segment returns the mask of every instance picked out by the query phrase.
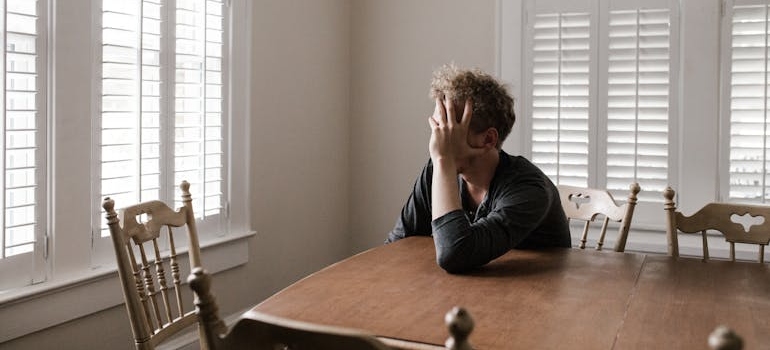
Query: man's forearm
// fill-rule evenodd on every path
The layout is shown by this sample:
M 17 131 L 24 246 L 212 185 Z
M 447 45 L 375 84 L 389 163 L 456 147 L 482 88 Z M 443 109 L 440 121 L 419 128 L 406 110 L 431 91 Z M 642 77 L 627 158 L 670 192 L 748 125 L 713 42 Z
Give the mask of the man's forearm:
M 457 181 L 457 172 L 455 163 L 453 159 L 437 159 L 433 161 L 432 188 L 432 221 L 452 211 L 462 209 L 461 205 Z

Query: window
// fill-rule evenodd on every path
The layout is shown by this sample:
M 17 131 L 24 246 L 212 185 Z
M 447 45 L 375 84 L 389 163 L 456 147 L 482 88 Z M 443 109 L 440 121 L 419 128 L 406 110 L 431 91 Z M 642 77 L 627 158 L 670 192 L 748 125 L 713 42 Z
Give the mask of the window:
M 112 197 L 118 207 L 154 199 L 160 199 L 181 206 L 181 193 L 177 186 L 183 180 L 190 181 L 196 217 L 202 221 L 199 225 L 220 225 L 225 201 L 223 194 L 224 180 L 224 56 L 225 20 L 222 0 L 146 0 L 142 1 L 102 0 L 102 13 L 100 146 L 101 164 L 100 169 L 99 198 Z M 101 227 L 100 237 L 105 238 L 109 235 L 103 215 L 94 215 L 97 227 Z M 101 214 L 101 207 L 94 211 Z
M 4 204 L 1 220 L 3 231 L 0 242 L 0 267 L 3 277 L 0 281 L 0 289 L 29 284 L 42 279 L 44 274 L 46 212 L 46 127 L 47 123 L 46 98 L 46 5 L 45 1 L 9 0 L 2 3 L 3 47 L 2 71 L 3 77 L 3 132 L 4 146 L 0 152 L 4 169 L 0 174 L 4 188 L 0 195 Z
M 232 7 L 249 8 L 247 1 L 232 5 L 223 0 L 92 0 L 66 6 L 55 6 L 48 0 L 8 0 L 0 2 L 4 59 L 0 71 L 3 76 L 3 137 L 5 142 L 0 154 L 5 170 L 0 172 L 5 188 L 0 193 L 4 207 L 0 220 L 4 230 L 0 236 L 0 301 L 52 286 L 59 286 L 70 281 L 108 273 L 114 265 L 112 247 L 100 205 L 104 196 L 112 197 L 119 207 L 156 198 L 181 206 L 178 184 L 183 180 L 190 182 L 202 244 L 223 242 L 229 229 L 239 236 L 248 234 L 248 220 L 242 206 L 247 194 L 231 192 L 232 184 L 245 188 L 246 178 L 238 175 L 233 183 L 229 157 L 243 158 L 248 104 L 241 91 L 248 91 L 248 73 L 231 79 L 230 66 L 241 72 L 248 71 L 248 35 L 230 36 Z M 248 17 L 238 14 L 237 22 L 243 33 L 249 33 Z M 227 208 L 234 198 L 240 205 L 233 219 Z M 240 86 L 235 102 L 229 95 L 231 82 Z M 48 9 L 56 10 L 59 21 L 49 21 Z M 245 164 L 235 163 L 237 175 L 245 172 Z M 231 50 L 241 53 L 236 59 L 229 56 Z M 230 45 L 231 39 L 241 44 L 236 48 Z M 20 288 L 40 283 L 34 288 Z M 239 115 L 234 119 L 230 109 Z
M 767 1 L 742 1 L 726 2 L 723 31 L 723 54 L 726 64 L 723 68 L 726 114 L 725 120 L 729 120 L 729 124 L 725 129 L 729 130 L 728 185 L 728 193 L 724 197 L 736 201 L 759 203 L 767 203 L 770 198 L 770 185 L 768 171 L 769 128 L 768 119 L 768 56 L 769 11 L 770 5 Z
M 183 179 L 190 181 L 202 248 L 211 261 L 206 267 L 212 271 L 221 271 L 248 262 L 247 237 L 251 236 L 248 203 L 248 162 L 233 162 L 229 159 L 247 159 L 250 90 L 251 0 L 95 0 L 56 2 L 49 0 L 0 0 L 5 43 L 2 60 L 5 146 L 0 153 L 6 168 L 2 175 L 7 189 L 0 192 L 6 206 L 0 220 L 4 226 L 0 250 L 0 318 L 17 320 L 13 327 L 0 328 L 1 342 L 121 304 L 121 294 L 110 293 L 117 284 L 111 239 L 102 235 L 103 215 L 99 214 L 103 195 L 115 196 L 118 207 L 153 198 L 171 202 L 179 200 L 177 185 Z M 44 321 L 29 311 L 53 303 L 71 307 L 47 309 Z M 34 228 L 32 236 L 17 232 Z
M 674 1 L 530 1 L 525 3 L 523 91 L 524 115 L 531 115 L 531 120 L 524 120 L 531 147 L 523 151 L 556 183 L 587 187 L 607 188 L 618 198 L 626 198 L 631 182 L 638 182 L 644 191 L 639 194 L 641 208 L 644 202 L 662 203 L 662 192 L 671 181 L 675 169 L 671 166 L 670 125 L 676 114 L 676 79 L 677 51 L 670 48 L 678 46 L 678 8 Z

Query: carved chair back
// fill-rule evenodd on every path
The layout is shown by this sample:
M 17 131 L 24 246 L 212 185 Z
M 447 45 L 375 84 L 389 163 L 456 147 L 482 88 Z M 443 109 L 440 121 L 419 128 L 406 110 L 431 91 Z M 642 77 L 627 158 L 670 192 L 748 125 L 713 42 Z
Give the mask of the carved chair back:
M 669 187 L 664 192 L 664 208 L 666 212 L 668 245 L 669 255 L 679 257 L 678 233 L 700 233 L 702 237 L 703 260 L 709 260 L 709 251 L 707 237 L 707 231 L 716 231 L 721 233 L 730 246 L 730 260 L 735 261 L 735 243 L 758 245 L 758 259 L 760 263 L 764 262 L 764 248 L 770 241 L 770 206 L 715 202 L 709 203 L 689 217 L 676 210 L 674 199 L 675 191 Z
M 569 221 L 578 220 L 584 222 L 579 248 L 585 249 L 591 224 L 599 218 L 603 219 L 596 245 L 596 250 L 601 250 L 603 246 L 609 221 L 619 222 L 618 237 L 614 250 L 618 252 L 624 251 L 640 187 L 637 182 L 630 185 L 630 186 L 630 192 L 625 204 L 619 205 L 617 204 L 612 196 L 607 190 L 560 185 L 557 186 L 564 211 Z
M 137 349 L 153 349 L 160 343 L 189 326 L 196 324 L 198 319 L 191 298 L 184 300 L 181 288 L 181 269 L 176 242 L 181 240 L 172 229 L 186 226 L 187 235 L 189 264 L 190 268 L 200 267 L 200 251 L 189 189 L 190 184 L 184 180 L 181 184 L 183 206 L 175 211 L 162 202 L 155 200 L 141 203 L 120 209 L 120 214 L 116 213 L 114 201 L 108 197 L 104 199 L 103 206 L 115 250 L 118 271 L 122 286 L 123 293 Z

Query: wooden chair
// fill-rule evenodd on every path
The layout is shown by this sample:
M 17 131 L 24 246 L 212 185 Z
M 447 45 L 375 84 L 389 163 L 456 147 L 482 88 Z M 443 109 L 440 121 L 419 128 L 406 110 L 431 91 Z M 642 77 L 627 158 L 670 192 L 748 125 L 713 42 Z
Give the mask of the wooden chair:
M 604 218 L 597 243 L 596 249 L 601 250 L 603 245 L 609 221 L 619 222 L 618 237 L 614 250 L 619 253 L 624 251 L 634 211 L 637 201 L 637 196 L 640 191 L 639 183 L 631 183 L 630 192 L 625 204 L 619 206 L 607 190 L 560 185 L 557 186 L 561 200 L 562 206 L 569 221 L 578 220 L 585 222 L 581 236 L 579 248 L 584 249 L 586 245 L 590 224 L 600 217 Z
M 119 277 L 121 281 L 124 298 L 134 337 L 136 349 L 153 349 L 160 343 L 187 327 L 197 323 L 198 317 L 190 300 L 185 303 L 182 297 L 180 271 L 174 235 L 171 228 L 187 226 L 188 250 L 190 268 L 200 267 L 200 251 L 189 189 L 190 184 L 185 180 L 181 184 L 183 206 L 175 211 L 162 202 L 157 200 L 145 202 L 123 208 L 118 216 L 114 209 L 116 203 L 108 197 L 104 199 L 103 204 L 116 255 Z M 161 245 L 165 242 L 168 246 L 168 253 L 161 251 Z
M 229 332 L 218 315 L 218 308 L 214 297 L 210 291 L 211 281 L 209 274 L 201 268 L 195 268 L 188 278 L 188 282 L 198 297 L 195 302 L 200 317 L 206 344 L 210 350 L 254 349 L 331 350 L 382 350 L 398 348 L 399 342 L 394 342 L 393 346 L 387 344 L 387 340 L 383 340 L 361 331 L 347 328 L 321 325 L 291 320 L 253 311 L 249 311 L 242 315 Z M 446 349 L 457 350 L 472 350 L 468 338 L 474 324 L 470 316 L 464 309 L 456 307 L 446 315 L 445 320 L 451 335 L 446 342 Z
M 759 252 L 758 259 L 760 263 L 764 263 L 764 248 L 770 241 L 770 206 L 711 202 L 689 217 L 676 210 L 676 206 L 673 200 L 676 192 L 669 187 L 664 192 L 664 208 L 666 212 L 668 247 L 669 255 L 679 257 L 678 232 L 691 233 L 701 233 L 702 238 L 703 260 L 709 260 L 709 253 L 707 239 L 707 231 L 711 230 L 720 232 L 730 244 L 730 260 L 735 261 L 735 243 L 754 244 L 759 246 Z

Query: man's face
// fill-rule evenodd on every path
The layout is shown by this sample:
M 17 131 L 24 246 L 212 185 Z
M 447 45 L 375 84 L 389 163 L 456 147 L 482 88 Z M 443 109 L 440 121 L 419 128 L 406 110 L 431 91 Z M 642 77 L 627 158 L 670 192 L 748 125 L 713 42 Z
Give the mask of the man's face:
M 469 148 L 474 149 L 484 148 L 486 137 L 486 132 L 481 132 L 477 133 L 469 129 L 466 140 Z M 474 164 L 478 155 L 474 155 L 473 156 L 474 152 L 468 152 L 468 153 L 457 156 L 455 160 L 458 169 L 458 173 L 462 174 L 463 172 Z

